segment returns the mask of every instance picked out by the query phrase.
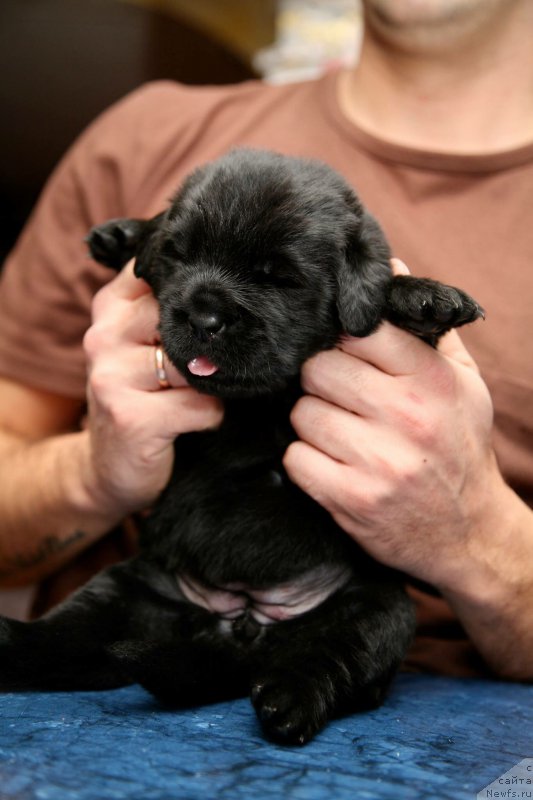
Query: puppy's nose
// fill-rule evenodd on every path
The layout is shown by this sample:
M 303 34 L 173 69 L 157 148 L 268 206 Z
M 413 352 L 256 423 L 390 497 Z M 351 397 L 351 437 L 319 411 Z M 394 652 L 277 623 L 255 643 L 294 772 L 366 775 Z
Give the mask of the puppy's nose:
M 225 320 L 219 312 L 213 310 L 205 311 L 194 310 L 189 313 L 189 324 L 197 337 L 201 340 L 206 340 L 220 334 L 225 330 L 226 326 Z

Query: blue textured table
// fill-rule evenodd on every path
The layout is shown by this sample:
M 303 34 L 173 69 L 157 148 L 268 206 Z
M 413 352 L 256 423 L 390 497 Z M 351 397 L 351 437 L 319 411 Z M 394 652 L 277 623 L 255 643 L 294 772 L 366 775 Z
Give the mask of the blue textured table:
M 266 743 L 247 699 L 181 712 L 163 712 L 142 689 L 135 687 L 98 693 L 38 694 L 9 694 L 0 697 L 0 799 L 5 800 L 169 800 L 173 798 L 212 800 L 290 799 L 301 800 L 402 800 L 409 798 L 439 800 L 472 800 L 478 791 L 522 759 L 533 756 L 533 687 L 495 682 L 436 678 L 428 676 L 400 675 L 386 703 L 381 709 L 333 722 L 314 741 L 301 750 Z

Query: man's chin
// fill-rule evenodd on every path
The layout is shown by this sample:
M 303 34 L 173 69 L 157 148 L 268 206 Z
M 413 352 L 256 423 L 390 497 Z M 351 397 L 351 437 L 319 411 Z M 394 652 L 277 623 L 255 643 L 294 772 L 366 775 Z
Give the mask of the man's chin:
M 363 0 L 363 5 L 368 14 L 386 24 L 399 27 L 410 26 L 437 25 L 449 22 L 471 14 L 487 2 L 485 0 Z

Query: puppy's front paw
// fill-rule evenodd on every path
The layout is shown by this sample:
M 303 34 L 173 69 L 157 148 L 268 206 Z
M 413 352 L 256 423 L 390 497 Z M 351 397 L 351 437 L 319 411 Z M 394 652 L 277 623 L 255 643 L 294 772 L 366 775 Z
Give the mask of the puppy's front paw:
M 275 741 L 285 744 L 303 745 L 312 739 L 317 732 L 322 729 L 329 717 L 327 710 L 328 703 L 314 680 L 307 679 L 303 676 L 284 672 L 278 672 L 255 680 L 252 686 L 251 699 L 259 719 L 266 734 Z
M 117 270 L 121 269 L 135 254 L 136 249 L 143 223 L 137 220 L 129 219 L 114 219 L 103 224 L 92 228 L 86 239 L 92 257 L 100 263 Z
M 388 293 L 386 316 L 393 324 L 419 335 L 438 336 L 451 329 L 474 321 L 480 317 L 484 318 L 484 311 L 474 299 L 461 290 L 430 279 L 417 278 L 412 276 L 396 276 L 391 282 Z

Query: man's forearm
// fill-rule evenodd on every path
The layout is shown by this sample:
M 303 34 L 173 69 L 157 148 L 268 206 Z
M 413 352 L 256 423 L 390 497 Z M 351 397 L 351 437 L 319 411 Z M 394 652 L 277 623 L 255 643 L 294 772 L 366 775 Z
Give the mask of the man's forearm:
M 85 480 L 86 462 L 88 457 L 87 432 L 61 435 L 36 442 L 31 442 L 1 431 L 0 436 L 0 518 L 2 522 L 0 532 L 0 586 L 6 588 L 36 581 L 53 572 L 112 528 L 121 518 L 108 511 L 102 513 L 97 497 L 92 497 Z
M 470 553 L 465 553 L 462 566 L 457 575 L 439 587 L 458 616 L 471 639 L 488 664 L 498 675 L 511 679 L 533 681 L 533 513 L 506 485 L 500 494 L 498 513 L 489 524 L 488 536 L 474 539 L 475 545 Z

